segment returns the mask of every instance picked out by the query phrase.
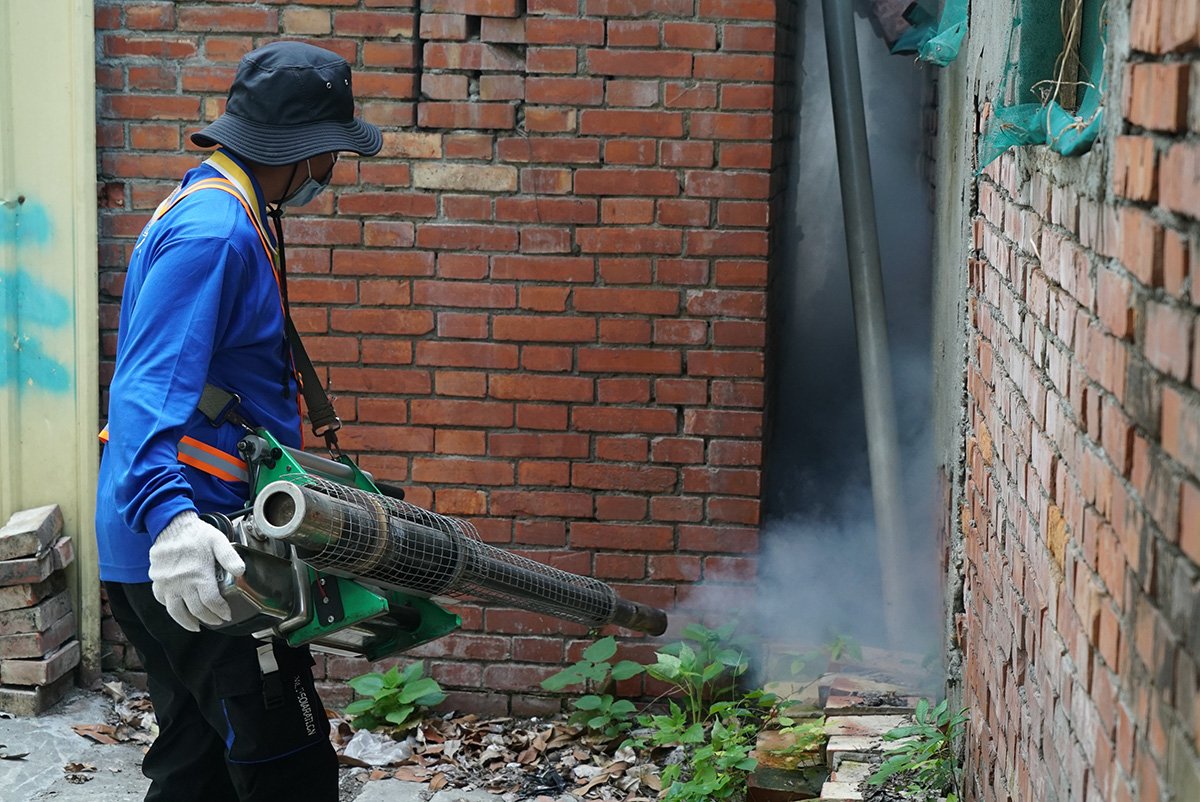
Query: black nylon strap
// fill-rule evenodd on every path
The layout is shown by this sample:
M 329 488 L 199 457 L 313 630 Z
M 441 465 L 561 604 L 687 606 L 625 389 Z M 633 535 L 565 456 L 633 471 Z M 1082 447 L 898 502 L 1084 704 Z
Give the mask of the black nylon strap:
M 281 218 L 283 209 L 278 208 L 269 213 L 273 220 L 276 236 L 278 263 L 275 267 L 278 278 L 285 323 L 285 350 L 290 351 L 292 363 L 295 367 L 313 433 L 324 438 L 331 453 L 340 454 L 336 434 L 342 423 L 325 391 L 291 318 L 287 291 L 286 258 Z M 241 413 L 239 407 L 241 399 L 235 394 L 214 385 L 205 384 L 197 408 L 215 428 L 228 421 L 252 430 L 254 426 Z M 289 379 L 291 372 L 286 365 L 281 380 L 283 397 L 290 397 Z
M 300 375 L 301 389 L 314 435 L 325 437 L 327 441 L 341 426 L 341 422 L 322 385 L 291 318 L 289 313 L 284 321 L 297 370 Z M 336 445 L 336 435 L 333 441 Z
M 339 451 L 336 432 L 341 426 L 341 422 L 325 392 L 291 317 L 287 291 L 286 256 L 282 224 L 282 209 L 278 208 L 270 213 L 275 228 L 279 262 L 277 272 L 279 278 L 285 321 L 285 332 L 297 373 L 313 433 L 324 438 L 330 451 L 335 454 Z

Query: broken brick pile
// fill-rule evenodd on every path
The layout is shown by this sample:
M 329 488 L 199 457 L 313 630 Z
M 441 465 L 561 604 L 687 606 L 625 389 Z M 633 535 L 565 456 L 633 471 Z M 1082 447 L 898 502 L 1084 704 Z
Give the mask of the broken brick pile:
M 770 681 L 765 688 L 788 702 L 784 710 L 793 720 L 823 716 L 825 743 L 809 752 L 797 751 L 793 737 L 787 731 L 769 730 L 761 732 L 754 753 L 759 765 L 749 778 L 749 802 L 795 802 L 802 799 L 823 802 L 855 802 L 866 799 L 862 784 L 879 766 L 889 743 L 883 735 L 898 726 L 910 724 L 919 699 L 936 695 L 937 678 L 923 665 L 917 655 L 866 648 L 862 660 L 842 663 L 832 660 L 822 676 L 810 682 Z
M 74 558 L 71 539 L 62 535 L 63 521 L 59 506 L 51 505 L 14 513 L 0 530 L 0 710 L 16 715 L 36 715 L 59 701 L 73 684 L 74 668 L 79 664 L 81 653 L 75 615 L 64 569 Z

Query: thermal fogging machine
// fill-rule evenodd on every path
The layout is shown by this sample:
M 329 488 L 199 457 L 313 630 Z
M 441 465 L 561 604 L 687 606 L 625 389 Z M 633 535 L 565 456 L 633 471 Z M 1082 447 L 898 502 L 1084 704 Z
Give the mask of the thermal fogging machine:
M 577 622 L 592 628 L 613 625 L 658 636 L 667 629 L 667 615 L 661 610 L 621 598 L 605 582 L 563 571 L 483 542 L 469 522 L 431 512 L 404 501 L 402 492 L 376 481 L 345 454 L 330 460 L 282 445 L 261 428 L 241 440 L 237 449 L 249 467 L 252 496 L 246 508 L 232 515 L 208 514 L 201 516 L 226 534 L 247 566 L 242 577 L 220 572 L 217 580 L 234 616 L 220 631 L 283 638 L 293 646 L 307 644 L 319 650 L 376 660 L 449 634 L 461 625 L 461 618 L 438 604 L 441 598 L 501 605 Z

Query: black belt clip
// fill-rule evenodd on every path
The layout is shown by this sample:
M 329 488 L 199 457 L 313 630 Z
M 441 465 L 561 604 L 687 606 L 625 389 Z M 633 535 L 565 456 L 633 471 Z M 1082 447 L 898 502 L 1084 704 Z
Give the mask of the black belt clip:
M 238 411 L 241 400 L 240 396 L 236 394 L 210 384 L 205 384 L 197 407 L 213 427 L 218 428 L 228 421 L 251 431 L 252 427 Z
M 262 673 L 263 682 L 262 686 L 264 705 L 265 709 L 273 709 L 282 705 L 284 701 L 284 689 L 272 643 L 265 643 L 257 647 L 258 662 Z

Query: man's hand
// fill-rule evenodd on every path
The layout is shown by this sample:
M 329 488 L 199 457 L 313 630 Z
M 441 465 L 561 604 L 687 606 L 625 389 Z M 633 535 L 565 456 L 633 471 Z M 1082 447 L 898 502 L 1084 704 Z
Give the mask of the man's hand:
M 204 522 L 191 510 L 174 517 L 158 536 L 150 550 L 150 576 L 154 597 L 165 606 L 173 619 L 184 628 L 197 633 L 200 623 L 213 627 L 230 620 L 231 614 L 228 604 L 221 596 L 216 580 L 216 564 L 235 576 L 241 576 L 245 570 L 245 564 L 232 545 L 220 531 Z

